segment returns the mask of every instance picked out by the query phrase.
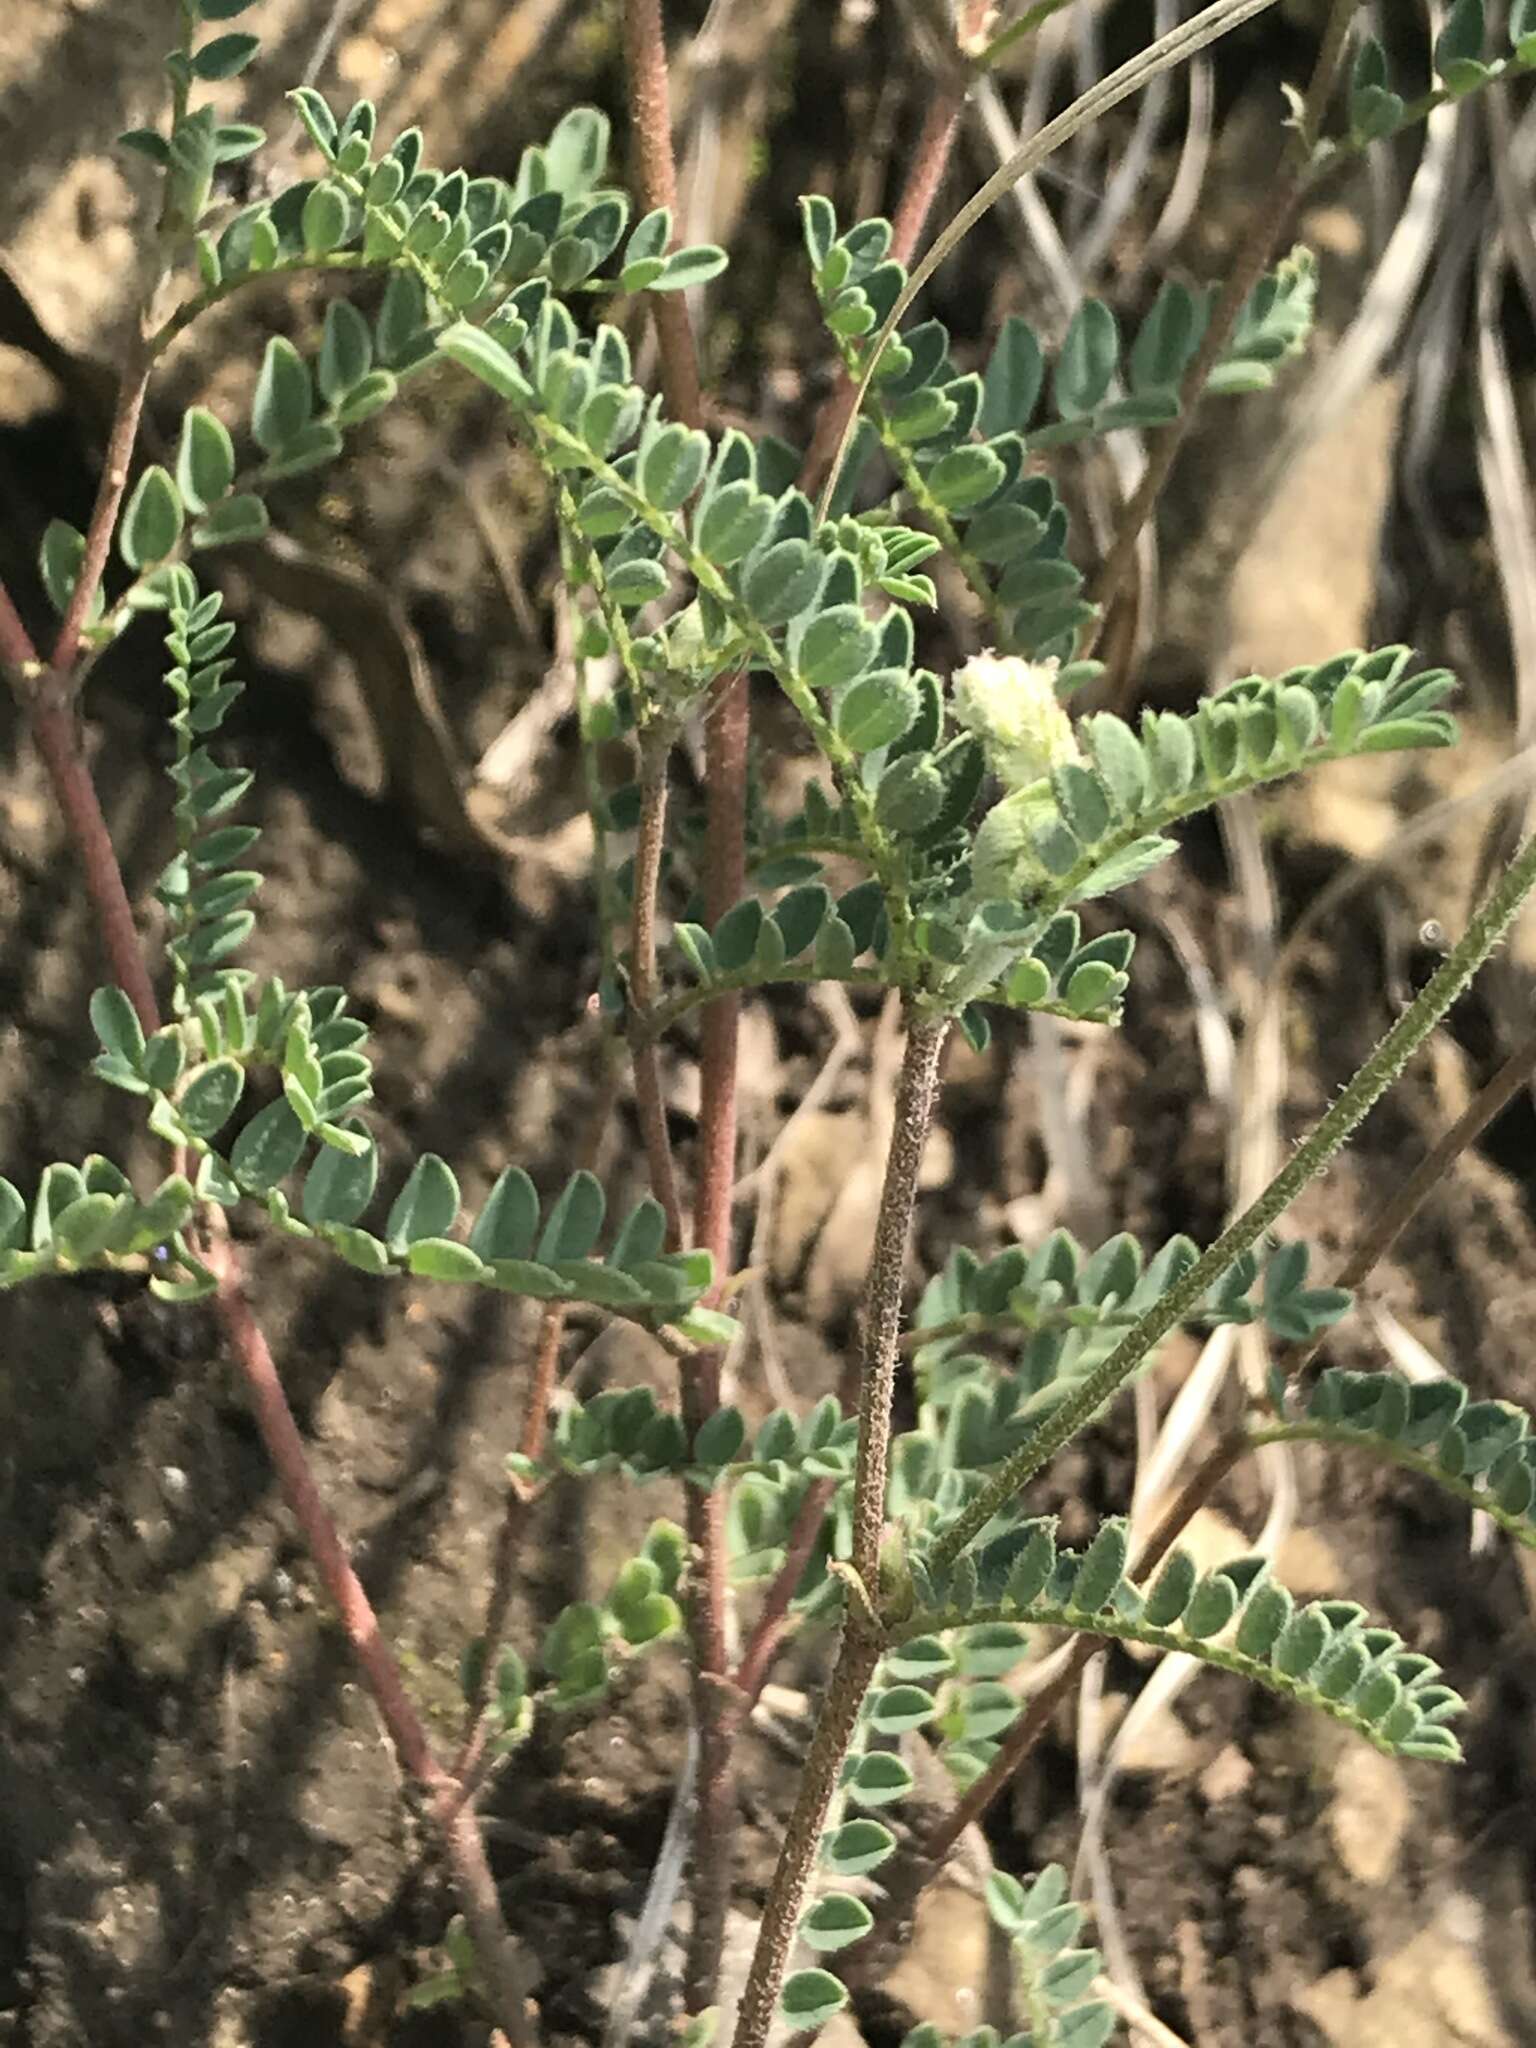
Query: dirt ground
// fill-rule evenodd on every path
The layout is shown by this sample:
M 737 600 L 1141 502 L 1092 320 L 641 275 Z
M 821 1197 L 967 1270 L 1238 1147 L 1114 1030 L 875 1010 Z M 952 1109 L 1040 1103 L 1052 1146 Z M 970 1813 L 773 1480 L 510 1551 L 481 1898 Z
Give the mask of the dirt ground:
M 35 1286 L 0 1302 L 0 2048 L 383 2048 L 482 2041 L 455 2013 L 406 2010 L 450 1907 L 369 1703 L 352 1679 L 209 1321 L 106 1282 Z M 287 549 L 228 566 L 252 686 L 227 728 L 235 756 L 255 768 L 267 883 L 248 964 L 298 982 L 344 980 L 376 1034 L 385 1157 L 443 1151 L 474 1200 L 508 1159 L 549 1187 L 568 1169 L 598 1083 L 586 1002 L 596 974 L 579 769 L 569 717 L 550 716 L 549 541 L 526 475 L 467 393 L 432 379 L 360 437 L 357 461 L 277 501 Z M 1227 590 L 1246 472 L 1288 401 L 1259 401 L 1203 434 L 1170 511 L 1162 612 L 1145 668 L 1160 701 L 1188 700 L 1212 673 L 1404 636 L 1467 668 L 1469 743 L 1453 758 L 1341 770 L 1220 832 L 1196 827 L 1176 876 L 1127 900 L 1139 942 L 1124 1034 L 1048 1044 L 1006 1019 L 986 1056 L 953 1055 L 923 1204 L 917 1267 L 1051 1227 L 1213 1235 L 1243 1173 L 1326 1104 L 1430 958 L 1420 927 L 1466 914 L 1486 806 L 1357 888 L 1299 942 L 1276 1040 L 1255 1023 L 1270 945 L 1431 799 L 1470 791 L 1509 750 L 1509 685 L 1471 493 L 1466 420 L 1450 419 L 1435 474 L 1466 529 L 1451 587 L 1407 568 L 1392 483 L 1397 397 L 1384 384 L 1287 480 L 1282 519 Z M 1103 1830 L 1122 1942 L 1160 2019 L 1197 2048 L 1499 2048 L 1536 2038 L 1532 1584 L 1502 1545 L 1474 1546 L 1463 1513 L 1394 1476 L 1299 1457 L 1296 1515 L 1278 1570 L 1299 1594 L 1348 1591 L 1442 1661 L 1471 1698 L 1463 1771 L 1398 1766 L 1219 1675 L 1195 1684 L 1132 1753 Z M 436 1733 L 456 1728 L 459 1654 L 479 1623 L 507 1453 L 520 1427 L 533 1323 L 519 1304 L 371 1283 L 288 1243 L 254 1251 L 255 1294 L 330 1499 Z M 127 0 L 12 0 L 0 19 L 0 260 L 0 572 L 40 619 L 31 559 L 48 516 L 84 521 L 99 447 L 101 375 L 129 289 L 134 187 L 102 152 L 147 107 L 166 24 Z M 795 192 L 831 188 L 846 215 L 882 198 L 874 169 L 826 157 L 829 133 L 874 132 L 898 171 L 912 116 L 859 9 L 777 8 L 716 61 L 744 90 L 691 101 L 720 165 L 711 188 L 737 265 L 715 305 L 710 371 L 724 405 L 793 435 L 824 388 L 808 295 L 788 282 Z M 603 1712 L 521 1752 L 487 1804 L 489 1843 L 553 2043 L 595 2041 L 666 1822 L 688 1725 L 680 1664 L 660 1653 Z M 377 95 L 387 129 L 423 120 L 431 156 L 504 173 L 572 98 L 617 98 L 612 10 L 543 0 L 366 0 L 349 11 L 322 80 Z M 25 1187 L 47 1159 L 134 1147 L 131 1116 L 82 1075 L 97 957 L 37 762 L 0 705 L 0 1162 Z M 1417 1344 L 1484 1394 L 1529 1400 L 1536 1305 L 1536 1118 L 1523 1097 L 1445 1183 L 1370 1288 L 1385 1316 L 1339 1332 L 1335 1360 L 1380 1363 L 1383 1340 Z M 829 1169 L 866 1149 L 884 1070 L 875 1015 L 858 1011 L 856 1049 L 783 1160 L 767 1247 L 766 1316 L 741 1368 L 745 1405 L 813 1399 L 837 1381 L 868 1212 Z M 1328 1261 L 1502 1057 L 1529 997 L 1519 944 L 1296 1214 Z M 100 667 L 89 697 L 95 770 L 139 902 L 170 850 L 156 642 L 140 628 Z M 526 1645 L 560 1602 L 599 1589 L 668 1497 L 570 1485 L 549 1496 L 524 1552 L 514 1631 Z M 974 2026 L 986 1952 L 975 1900 L 949 1887 L 926 1910 L 913 1956 L 858 2008 L 872 2048 L 890 2048 L 915 2016 Z M 742 1055 L 746 1169 L 827 1061 L 835 1019 L 790 995 L 749 1007 Z M 745 1739 L 738 1922 L 749 1931 L 787 1807 L 798 1689 L 814 1691 L 826 1646 L 808 1641 L 784 1659 L 777 1725 Z M 271 296 L 209 326 L 170 366 L 147 430 L 164 438 L 191 397 L 238 393 L 267 331 L 313 332 L 319 299 Z M 989 1841 L 1009 1869 L 1076 1853 L 1075 1723 L 1065 1716 Z M 1127 1505 L 1137 1426 L 1125 1411 L 1051 1473 L 1043 1499 L 1077 1521 Z M 938 291 L 936 310 L 978 336 L 1025 291 L 1000 227 Z M 305 0 L 262 6 L 269 48 L 241 105 L 273 121 L 329 10 Z M 1240 137 L 1307 46 L 1285 25 L 1243 39 L 1220 91 Z M 567 1348 L 584 1384 L 667 1383 L 668 1361 L 643 1338 L 591 1324 Z M 1362 265 L 1358 195 L 1339 194 L 1309 222 L 1336 322 Z M 672 1115 L 686 1164 L 698 1097 L 694 1043 L 684 1031 L 667 1056 Z M 1183 260 L 1213 269 L 1242 222 L 1240 159 L 1227 204 L 1197 226 Z M 639 1137 L 623 1103 L 603 1167 L 612 1202 L 640 1192 Z M 1207 1536 L 1264 1523 L 1273 1475 L 1235 1479 Z M 1237 1044 L 1236 1095 L 1214 1086 L 1205 972 Z M 1068 1062 L 1079 1160 L 1062 1158 L 1048 1061 Z M 1146 1667 L 1116 1652 L 1102 1675 L 1108 1723 L 1145 1681 Z M 510 786 L 486 774 L 487 752 L 527 705 Z M 1155 1381 L 1165 1405 L 1196 1354 L 1180 1339 Z

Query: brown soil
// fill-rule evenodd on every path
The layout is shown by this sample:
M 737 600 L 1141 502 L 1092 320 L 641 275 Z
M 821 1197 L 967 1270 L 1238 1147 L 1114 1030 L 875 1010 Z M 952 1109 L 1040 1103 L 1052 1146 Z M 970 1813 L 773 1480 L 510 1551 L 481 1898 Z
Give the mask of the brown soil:
M 111 1282 L 33 1287 L 0 1303 L 0 1488 L 6 1534 L 0 1624 L 0 2032 L 4 2048 L 307 2048 L 308 2043 L 468 2044 L 484 2035 L 450 2012 L 407 2014 L 401 2001 L 443 1932 L 448 1894 L 314 1585 L 209 1322 Z M 378 1034 L 378 1124 L 388 1157 L 445 1152 L 473 1200 L 508 1158 L 554 1184 L 577 1146 L 596 1083 L 585 1005 L 595 977 L 574 744 L 562 725 L 510 800 L 455 806 L 399 762 L 473 762 L 540 679 L 547 541 L 481 407 L 438 384 L 369 430 L 356 466 L 284 502 L 287 531 L 391 593 L 340 620 L 347 660 L 253 561 L 228 579 L 252 656 L 231 742 L 256 773 L 267 882 L 251 965 L 299 981 L 345 980 Z M 1456 2015 L 1431 2037 L 1491 2047 L 1536 2037 L 1530 1930 L 1533 1648 L 1525 1581 L 1502 1547 L 1469 1555 L 1466 1517 L 1403 1481 L 1316 1458 L 1299 1461 L 1301 1529 L 1282 1565 L 1301 1592 L 1349 1589 L 1443 1661 L 1472 1697 L 1464 1772 L 1391 1771 L 1237 1683 L 1207 1676 L 1176 1707 L 1183 1746 L 1125 1777 L 1106 1831 L 1126 1941 L 1161 2018 L 1202 2048 L 1408 2040 L 1443 1993 Z M 256 1294 L 325 1488 L 436 1732 L 453 1737 L 461 1647 L 478 1625 L 507 1452 L 519 1431 L 532 1321 L 503 1300 L 377 1286 L 287 1244 L 255 1253 Z M 606 1984 L 658 1853 L 687 1727 L 680 1667 L 664 1652 L 600 1715 L 520 1753 L 488 1802 L 491 1847 L 552 2042 L 601 2036 Z M 19 138 L 0 233 L 25 297 L 65 349 L 106 357 L 123 286 L 129 194 L 98 148 L 140 111 L 163 37 L 131 7 L 16 0 L 0 29 L 0 130 Z M 1218 837 L 1197 830 L 1176 884 L 1131 908 L 1140 943 L 1124 1037 L 1101 1049 L 1085 1127 L 1104 1227 L 1209 1237 L 1224 1211 L 1229 1118 L 1207 1099 L 1187 979 L 1166 938 L 1170 911 L 1200 935 L 1220 986 L 1244 987 L 1243 919 Z M 0 1159 L 24 1186 L 46 1159 L 135 1145 L 131 1116 L 81 1076 L 97 957 L 37 765 L 0 708 Z M 336 58 L 353 89 L 378 91 L 390 125 L 427 117 L 430 150 L 501 171 L 570 97 L 613 94 L 614 49 L 594 10 L 537 1 L 368 0 Z M 1456 1170 L 1381 1273 L 1373 1292 L 1450 1368 L 1487 1394 L 1528 1399 L 1536 1281 L 1532 1111 L 1522 1100 Z M 854 175 L 821 159 L 826 136 L 872 119 L 869 47 L 810 9 L 763 102 L 773 199 L 743 233 L 717 373 L 731 404 L 793 429 L 819 386 L 787 274 L 790 193 Z M 1281 1125 L 1290 1135 L 1321 1107 L 1388 1020 L 1424 916 L 1461 916 L 1477 828 L 1457 828 L 1397 881 L 1360 891 L 1308 944 L 1295 985 Z M 925 1271 L 959 1238 L 987 1246 L 1041 1207 L 1044 1149 L 1027 1032 L 1006 1022 L 988 1056 L 954 1060 L 920 1233 Z M 29 561 L 47 516 L 83 517 L 97 449 L 87 370 L 0 344 L 0 569 L 37 617 Z M 1507 1014 L 1476 997 L 1297 1217 L 1325 1257 L 1335 1254 L 1496 1061 Z M 102 796 L 139 901 L 168 852 L 154 637 L 141 628 L 101 667 L 89 705 Z M 1350 778 L 1265 813 L 1284 933 L 1324 883 L 1445 782 L 1397 770 Z M 548 1497 L 524 1551 L 514 1627 L 526 1645 L 560 1602 L 602 1587 L 669 1496 L 570 1485 Z M 799 1399 L 831 1386 L 857 1276 L 819 1183 L 806 1186 L 771 1288 L 778 1361 Z M 743 1086 L 752 1146 L 800 1099 L 831 1044 L 818 1011 L 779 1000 L 749 1012 Z M 1075 1851 L 1072 1730 L 1065 1720 L 991 1835 L 997 1858 L 1019 1870 Z M 271 302 L 180 358 L 150 428 L 164 435 L 195 391 L 237 387 L 267 319 L 306 329 L 315 304 Z M 791 1782 L 781 1749 L 755 1732 L 743 1747 L 742 1914 L 759 1905 Z M 1125 1506 L 1135 1450 L 1128 1414 L 1063 1463 L 1050 1482 L 1080 1517 Z M 942 1949 L 860 2013 L 875 2048 L 956 1990 Z M 667 1384 L 667 1360 L 623 1332 L 569 1350 L 591 1382 Z M 857 1151 L 879 1045 L 865 1016 L 862 1049 L 830 1103 L 833 1157 Z M 525 638 L 465 498 L 470 491 L 508 534 L 542 639 Z M 269 83 L 295 73 L 326 9 L 274 0 Z M 642 1165 L 627 1103 L 603 1168 L 613 1201 L 638 1192 Z M 685 1162 L 698 1082 L 685 1034 L 668 1071 Z M 964 328 L 988 321 L 981 257 L 940 304 Z M 1153 669 L 1171 695 L 1203 680 L 1182 626 Z M 1253 83 L 1297 59 L 1282 31 L 1244 44 Z M 1252 1533 L 1267 1505 L 1255 1477 L 1233 1483 L 1222 1512 Z M 1461 789 L 1503 744 L 1488 689 Z M 1332 1348 L 1340 1362 L 1380 1361 L 1370 1332 L 1351 1326 Z M 787 1658 L 783 1680 L 815 1690 L 824 1644 Z M 1114 1658 L 1107 1687 L 1134 1693 L 1145 1667 Z M 755 1353 L 741 1398 L 772 1403 Z M 1168 602 L 1201 587 L 1198 549 Z M 407 678 L 385 704 L 370 692 L 385 672 Z

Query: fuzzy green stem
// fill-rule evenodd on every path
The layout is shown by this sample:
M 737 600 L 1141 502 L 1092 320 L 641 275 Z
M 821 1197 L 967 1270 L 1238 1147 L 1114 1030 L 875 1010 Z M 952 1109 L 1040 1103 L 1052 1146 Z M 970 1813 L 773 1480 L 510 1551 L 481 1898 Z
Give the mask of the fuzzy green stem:
M 858 1612 L 849 1605 L 833 1674 L 822 1702 L 810 1748 L 801 1771 L 798 1792 L 771 1884 L 733 2039 L 733 2048 L 765 2048 L 812 1876 L 816 1868 L 823 1829 L 865 1696 L 883 1650 L 879 1638 L 869 1636 Z
M 1359 1123 L 1394 1082 L 1500 940 L 1536 882 L 1536 837 L 1530 838 L 1470 920 L 1465 933 L 1413 1004 L 1402 1014 L 1265 1191 L 1141 1318 L 1106 1360 L 1093 1370 L 949 1527 L 933 1548 L 937 1564 L 951 1563 L 1061 1447 L 1087 1425 L 1103 1405 L 1126 1384 L 1151 1351 L 1243 1253 L 1249 1250 L 1336 1154 Z

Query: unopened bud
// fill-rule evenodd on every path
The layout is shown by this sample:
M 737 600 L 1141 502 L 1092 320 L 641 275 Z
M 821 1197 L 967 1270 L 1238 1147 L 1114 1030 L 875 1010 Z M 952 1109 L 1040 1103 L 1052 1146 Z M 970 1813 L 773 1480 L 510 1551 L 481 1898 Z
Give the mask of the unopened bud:
M 957 720 L 981 739 L 990 769 L 1010 788 L 1017 791 L 1045 778 L 1058 763 L 1080 758 L 1072 722 L 1055 694 L 1059 663 L 1055 658 L 1038 661 L 987 652 L 969 660 L 954 675 L 953 708 Z

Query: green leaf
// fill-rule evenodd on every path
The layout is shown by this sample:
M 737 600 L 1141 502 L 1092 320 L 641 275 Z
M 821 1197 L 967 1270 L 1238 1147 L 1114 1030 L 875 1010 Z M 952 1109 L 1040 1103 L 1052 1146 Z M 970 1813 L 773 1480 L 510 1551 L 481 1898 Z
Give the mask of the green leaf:
M 879 1807 L 905 1797 L 910 1793 L 914 1782 L 911 1772 L 898 1756 L 884 1752 L 869 1752 L 857 1759 L 847 1780 L 847 1795 L 854 1804 L 866 1807 Z
M 311 256 L 325 255 L 339 248 L 347 237 L 351 211 L 347 195 L 339 185 L 329 179 L 315 183 L 306 196 L 301 215 L 300 231 L 305 253 Z
M 301 1214 L 312 1225 L 332 1224 L 353 1225 L 370 1204 L 376 1188 L 379 1152 L 371 1141 L 362 1153 L 353 1155 L 329 1145 L 322 1145 L 306 1174 L 301 1197 Z M 346 1118 L 340 1128 L 369 1140 L 368 1129 L 355 1118 Z
M 785 1980 L 780 1999 L 779 2011 L 785 2022 L 797 2032 L 818 2031 L 847 2006 L 850 1994 L 838 1979 L 825 1970 L 807 1969 L 791 1973 Z
M 226 1123 L 238 1105 L 244 1090 L 245 1072 L 235 1060 L 224 1058 L 196 1071 L 188 1082 L 176 1106 L 181 1121 L 196 1137 L 211 1138 Z
M 469 1235 L 469 1246 L 483 1261 L 526 1259 L 533 1249 L 540 1211 L 539 1199 L 530 1177 L 520 1167 L 509 1167 L 498 1177 Z
M 677 509 L 687 501 L 703 478 L 709 459 L 709 442 L 702 432 L 671 424 L 642 446 L 635 477 L 636 486 L 650 505 L 666 513 Z
M 1073 902 L 1087 901 L 1110 893 L 1128 885 L 1177 852 L 1177 842 L 1154 835 L 1147 835 L 1137 839 L 1096 866 L 1074 890 L 1071 898 Z
M 725 250 L 714 245 L 692 245 L 673 252 L 665 258 L 660 271 L 650 282 L 648 288 L 654 291 L 673 291 L 691 288 L 710 281 L 725 270 L 729 260 Z
M 136 128 L 119 134 L 117 140 L 120 145 L 146 158 L 152 163 L 163 169 L 168 167 L 171 160 L 169 146 L 164 136 L 157 131 L 145 128 Z
M 222 502 L 194 524 L 191 537 L 193 547 L 201 549 L 254 541 L 263 538 L 270 527 L 266 506 L 260 498 L 243 492 Z
M 975 444 L 963 444 L 942 457 L 929 472 L 925 480 L 927 489 L 942 508 L 950 512 L 966 512 L 992 496 L 1002 483 L 1006 474 L 1002 460 L 989 448 Z
M 221 421 L 207 409 L 194 406 L 185 413 L 178 447 L 176 481 L 183 502 L 193 513 L 202 514 L 229 492 L 235 473 L 235 454 L 230 434 Z
M 739 1456 L 746 1438 L 745 1422 L 739 1409 L 726 1405 L 711 1414 L 699 1428 L 694 1441 L 693 1454 L 696 1464 L 712 1469 L 718 1469 L 736 1460 Z
M 485 1270 L 481 1260 L 466 1246 L 446 1237 L 430 1236 L 412 1241 L 407 1256 L 407 1268 L 413 1275 L 448 1282 L 470 1281 L 479 1278 Z
M 410 1245 L 424 1238 L 446 1237 L 457 1217 L 460 1201 L 458 1184 L 448 1164 L 439 1156 L 428 1151 L 416 1163 L 390 1208 L 385 1227 L 385 1240 L 393 1257 L 403 1257 Z
M 1434 47 L 1434 64 L 1436 72 L 1450 84 L 1461 66 L 1477 63 L 1481 59 L 1485 40 L 1484 0 L 1456 0 Z
M 250 1193 L 264 1193 L 278 1184 L 294 1169 L 304 1150 L 308 1134 L 285 1099 L 273 1103 L 257 1113 L 241 1131 L 230 1153 L 230 1166 L 236 1180 Z
M 801 1939 L 815 1952 L 834 1952 L 862 1939 L 873 1927 L 873 1915 L 863 1902 L 847 1894 L 831 1893 L 817 1901 L 803 1917 L 798 1930 Z
M 276 457 L 310 422 L 313 411 L 313 394 L 309 369 L 291 343 L 279 336 L 269 339 L 258 380 L 252 406 L 252 434 L 266 454 Z
M 327 310 L 317 368 L 317 381 L 322 395 L 331 405 L 339 405 L 370 372 L 372 361 L 372 336 L 368 323 L 353 305 L 345 299 L 334 299 Z
M 235 32 L 216 38 L 195 52 L 191 60 L 191 67 L 195 77 L 208 82 L 229 79 L 239 74 L 250 62 L 259 47 L 259 37 L 249 33 Z
M 866 619 L 859 604 L 838 604 L 820 612 L 790 634 L 789 654 L 805 681 L 814 688 L 834 690 L 851 681 L 868 667 L 881 642 L 875 626 Z
M 509 352 L 489 334 L 461 320 L 446 328 L 437 337 L 437 351 L 469 371 L 503 398 L 524 405 L 534 397 L 532 386 Z
M 1027 323 L 1015 314 L 1006 317 L 984 375 L 982 404 L 979 421 L 982 433 L 990 438 L 1005 432 L 1024 430 L 1034 410 L 1044 381 L 1044 359 L 1037 337 Z
M 738 971 L 750 966 L 756 952 L 764 919 L 761 906 L 756 898 L 747 898 L 732 907 L 720 920 L 712 934 L 711 945 L 716 969 L 723 974 Z
M 45 529 L 39 552 L 40 571 L 46 592 L 55 611 L 61 615 L 66 612 L 78 577 L 86 546 L 84 535 L 63 521 L 53 518 Z M 99 598 L 92 610 L 99 614 L 101 607 Z
M 864 1875 L 885 1863 L 895 1851 L 896 1839 L 893 1833 L 879 1822 L 866 1818 L 858 1818 L 846 1822 L 834 1830 L 823 1845 L 823 1861 L 836 1876 L 847 1877 Z M 920 1696 L 928 1701 L 931 1712 L 932 1702 L 926 1693 Z
M 183 526 L 183 507 L 175 485 L 167 470 L 154 464 L 143 473 L 127 504 L 119 537 L 119 548 L 123 559 L 131 569 L 138 570 L 167 558 L 176 547 Z
M 760 623 L 770 626 L 786 623 L 811 603 L 821 585 L 826 562 L 805 541 L 794 537 L 774 543 L 747 570 L 743 584 L 743 596 L 747 606 Z
M 893 1686 L 875 1695 L 870 1708 L 871 1723 L 881 1734 L 898 1734 L 927 1725 L 935 1716 L 936 1704 L 932 1695 L 920 1687 L 907 1683 Z
M 143 1058 L 146 1042 L 142 1026 L 132 1002 L 122 989 L 109 986 L 97 989 L 90 998 L 89 1011 L 91 1023 L 106 1050 L 131 1067 L 137 1067 Z
M 333 460 L 341 453 L 343 443 L 341 433 L 328 422 L 313 421 L 275 451 L 263 466 L 262 475 L 266 480 L 273 481 L 305 474 Z
M 591 1252 L 601 1231 L 605 1210 L 605 1198 L 601 1185 L 591 1173 L 582 1168 L 572 1175 L 550 1212 L 535 1255 L 538 1262 L 547 1265 L 562 1261 L 583 1259 Z
M 911 674 L 901 670 L 884 670 L 862 677 L 848 688 L 835 705 L 834 724 L 839 736 L 854 752 L 864 753 L 900 738 L 912 724 L 921 706 L 921 690 Z
M 1170 279 L 1162 286 L 1138 332 L 1130 352 L 1128 368 L 1131 391 L 1137 395 L 1176 390 L 1199 345 L 1207 320 L 1206 304 L 1182 284 Z
M 875 809 L 877 822 L 899 837 L 917 833 L 932 823 L 942 807 L 946 789 L 944 777 L 932 759 L 924 754 L 909 754 L 896 759 L 883 775 L 877 788 Z
M 1089 417 L 1105 397 L 1116 370 L 1119 354 L 1119 335 L 1115 317 L 1107 305 L 1092 299 L 1083 302 L 1064 337 L 1053 376 L 1053 400 L 1057 414 L 1067 422 Z

